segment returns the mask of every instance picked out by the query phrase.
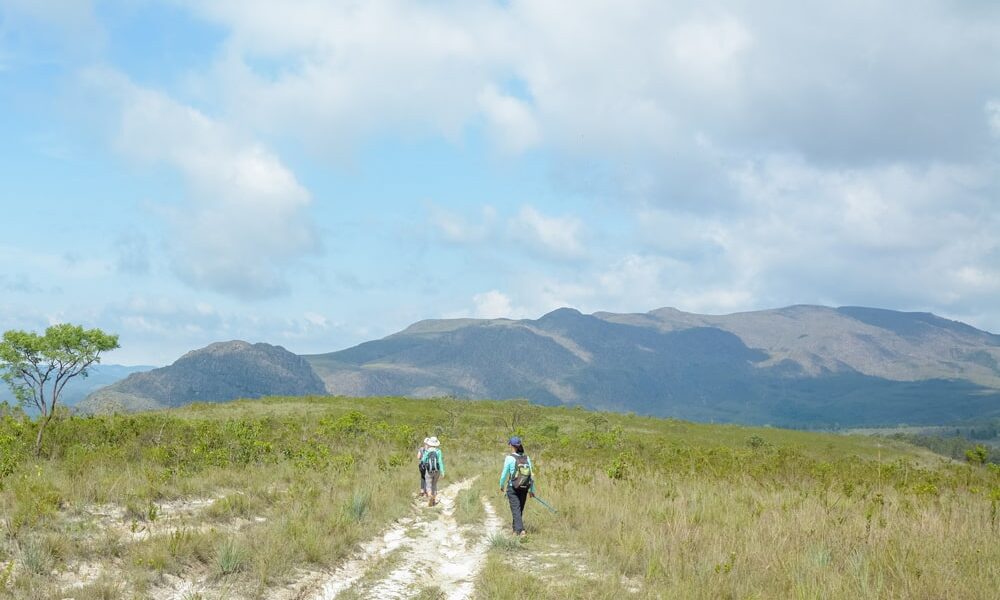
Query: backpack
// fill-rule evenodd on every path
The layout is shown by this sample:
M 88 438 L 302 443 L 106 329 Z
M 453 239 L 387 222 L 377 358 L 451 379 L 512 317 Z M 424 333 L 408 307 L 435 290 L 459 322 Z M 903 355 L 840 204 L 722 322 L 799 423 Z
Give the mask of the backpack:
M 424 453 L 424 460 L 425 470 L 432 473 L 440 471 L 439 451 L 432 449 Z
M 522 454 L 512 454 L 515 460 L 515 464 L 513 473 L 511 477 L 511 486 L 517 490 L 523 490 L 530 489 L 532 482 L 532 470 L 527 457 Z

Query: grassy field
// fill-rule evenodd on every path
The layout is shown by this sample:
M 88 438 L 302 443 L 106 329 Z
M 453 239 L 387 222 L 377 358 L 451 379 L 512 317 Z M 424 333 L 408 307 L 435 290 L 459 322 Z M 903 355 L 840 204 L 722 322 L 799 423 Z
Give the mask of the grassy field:
M 34 424 L 12 415 L 0 418 L 0 595 L 15 598 L 311 598 L 311 591 L 297 584 L 311 574 L 329 572 L 390 525 L 413 517 L 416 474 L 412 451 L 426 434 L 442 438 L 448 471 L 444 482 L 470 481 L 454 497 L 454 529 L 473 539 L 491 510 L 507 528 L 510 514 L 495 485 L 508 434 L 520 432 L 536 467 L 539 495 L 559 510 L 555 515 L 533 501 L 525 513 L 529 536 L 519 540 L 502 533 L 489 536 L 486 563 L 474 582 L 473 595 L 482 598 L 993 598 L 1000 585 L 1000 468 L 961 464 L 896 440 L 693 423 L 503 402 L 316 397 L 196 405 L 182 409 L 140 415 L 65 418 L 51 424 L 41 458 L 30 455 Z M 413 597 L 443 597 L 443 590 L 430 586 L 412 590 Z M 390 573 L 400 556 L 388 553 L 377 567 Z

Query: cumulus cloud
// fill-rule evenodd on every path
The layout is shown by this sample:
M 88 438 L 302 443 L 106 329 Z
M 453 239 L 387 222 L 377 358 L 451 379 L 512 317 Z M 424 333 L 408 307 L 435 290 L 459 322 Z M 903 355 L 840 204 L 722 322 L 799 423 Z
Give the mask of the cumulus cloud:
M 102 71 L 87 74 L 91 81 L 113 94 L 120 105 L 121 116 L 115 145 L 127 158 L 176 169 L 184 178 L 190 195 L 177 206 L 161 208 L 171 226 L 168 243 L 177 275 L 193 286 L 249 298 L 275 295 L 285 290 L 285 271 L 304 256 L 318 251 L 318 237 L 308 217 L 311 196 L 281 159 L 261 143 L 245 137 L 221 122 L 162 93 L 137 86 L 118 74 Z
M 514 313 L 510 298 L 498 290 L 490 290 L 490 291 L 477 294 L 473 296 L 474 316 L 478 318 L 511 318 Z
M 259 130 L 292 134 L 326 153 L 351 152 L 354 144 L 370 133 L 403 132 L 457 137 L 469 120 L 478 113 L 482 90 L 504 69 L 501 48 L 509 48 L 514 41 L 503 31 L 507 27 L 500 6 L 485 2 L 410 3 L 397 0 L 377 0 L 349 5 L 307 1 L 283 3 L 279 9 L 265 0 L 189 3 L 192 11 L 229 29 L 231 36 L 205 86 L 217 85 L 234 118 Z M 266 66 L 276 61 L 283 65 L 274 72 Z
M 660 208 L 643 211 L 638 236 L 650 253 L 675 260 L 675 275 L 693 294 L 689 310 L 706 307 L 697 297 L 727 281 L 729 290 L 717 289 L 705 298 L 722 295 L 744 299 L 746 307 L 758 308 L 798 302 L 849 304 L 863 297 L 869 304 L 964 314 L 994 293 L 1000 244 L 993 232 L 1000 226 L 1000 216 L 993 206 L 1000 183 L 996 175 L 973 167 L 934 165 L 920 167 L 898 164 L 866 168 L 823 169 L 794 157 L 772 157 L 731 169 L 729 173 L 742 204 L 735 210 L 717 214 L 686 213 Z
M 502 151 L 515 153 L 544 144 L 572 157 L 607 160 L 624 181 L 619 185 L 640 188 L 640 199 L 673 204 L 691 188 L 708 187 L 697 203 L 718 204 L 727 191 L 709 185 L 718 153 L 797 154 L 811 163 L 860 166 L 873 161 L 914 160 L 971 161 L 988 135 L 982 128 L 983 90 L 1000 83 L 991 58 L 1000 51 L 996 8 L 929 1 L 900 12 L 896 3 L 851 1 L 821 6 L 792 5 L 774 0 L 723 3 L 724 9 L 699 3 L 644 0 L 612 3 L 551 1 L 411 3 L 398 0 L 374 0 L 351 6 L 307 0 L 283 3 L 279 10 L 264 0 L 245 2 L 188 3 L 192 11 L 231 32 L 204 84 L 226 99 L 230 117 L 257 130 L 295 135 L 323 149 L 346 148 L 370 134 L 412 132 L 455 139 L 465 126 L 482 121 Z M 509 94 L 506 83 L 515 79 L 526 94 Z
M 595 252 L 584 233 L 597 227 L 585 215 L 555 215 L 541 203 L 502 218 L 430 208 L 430 222 L 441 241 L 465 246 L 512 239 L 539 260 L 525 285 L 481 284 L 483 307 L 539 310 L 565 304 L 614 309 L 672 304 L 691 310 L 745 309 L 801 301 L 880 304 L 972 315 L 994 310 L 999 251 L 996 240 L 1000 178 L 995 149 L 1000 130 L 1000 73 L 993 64 L 1000 51 L 1000 5 L 933 0 L 900 7 L 889 0 L 849 0 L 821 5 L 770 0 L 721 2 L 634 0 L 613 3 L 534 0 L 417 3 L 386 0 L 347 4 L 305 0 L 284 2 L 185 2 L 191 12 L 229 32 L 211 66 L 188 81 L 217 110 L 213 116 L 131 83 L 115 85 L 124 106 L 119 145 L 127 153 L 184 173 L 192 198 L 172 213 L 175 269 L 194 286 L 248 296 L 270 295 L 282 289 L 282 271 L 316 248 L 316 237 L 306 222 L 311 197 L 287 166 L 259 139 L 304 141 L 321 161 L 377 136 L 443 138 L 465 144 L 465 133 L 483 131 L 501 152 L 513 155 L 533 150 L 554 164 L 553 190 L 603 200 L 633 216 L 636 236 Z
M 546 216 L 533 207 L 526 205 L 521 208 L 517 215 L 510 219 L 509 224 L 511 234 L 514 239 L 528 245 L 537 252 L 561 259 L 576 259 L 585 256 L 585 250 L 581 238 L 584 225 L 579 218 L 572 216 Z
M 506 153 L 518 154 L 538 144 L 541 138 L 538 124 L 527 101 L 499 91 L 495 85 L 489 85 L 479 96 L 479 103 L 488 124 L 490 134 L 497 146 Z
M 528 255 L 554 261 L 568 261 L 582 259 L 587 255 L 584 242 L 584 223 L 580 217 L 569 214 L 557 216 L 546 215 L 532 205 L 524 205 L 513 215 L 500 220 L 496 209 L 488 205 L 481 207 L 479 216 L 469 216 L 435 205 L 429 205 L 428 223 L 443 241 L 493 250 L 500 246 L 505 254 L 515 254 L 519 250 Z
M 590 273 L 548 279 L 541 303 L 591 297 L 620 305 L 613 297 L 638 289 L 651 298 L 688 298 L 692 309 L 801 301 L 863 301 L 969 310 L 986 298 L 995 272 L 997 164 L 984 156 L 1000 131 L 999 76 L 992 58 L 1000 53 L 1000 9 L 989 4 L 930 1 L 899 10 L 897 2 L 853 0 L 820 6 L 766 0 L 715 4 L 642 0 L 612 3 L 551 1 L 428 3 L 376 0 L 350 6 L 310 1 L 284 3 L 279 11 L 265 1 L 189 3 L 190 10 L 230 32 L 203 86 L 222 97 L 229 121 L 242 127 L 349 149 L 357 140 L 389 131 L 456 138 L 464 128 L 480 124 L 501 151 L 514 154 L 541 147 L 554 156 L 567 186 L 592 193 L 595 170 L 608 175 L 598 193 L 635 215 L 639 248 L 630 240 Z M 526 206 L 504 222 L 433 209 L 430 221 L 447 243 L 480 244 L 496 238 L 515 240 L 534 256 L 565 261 L 587 257 L 582 218 L 546 214 L 545 207 Z M 509 90 L 514 80 L 524 93 Z

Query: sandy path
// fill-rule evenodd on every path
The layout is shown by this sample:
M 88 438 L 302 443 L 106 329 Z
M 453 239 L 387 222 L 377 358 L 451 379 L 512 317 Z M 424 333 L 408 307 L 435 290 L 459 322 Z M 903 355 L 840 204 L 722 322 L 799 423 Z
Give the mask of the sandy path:
M 312 600 L 333 600 L 364 578 L 369 568 L 381 558 L 399 550 L 399 561 L 389 573 L 378 579 L 364 590 L 364 597 L 376 599 L 394 599 L 411 597 L 424 587 L 437 586 L 449 600 L 457 600 L 470 597 L 474 587 L 474 581 L 485 560 L 489 536 L 500 529 L 500 521 L 491 505 L 482 499 L 486 516 L 485 523 L 468 526 L 460 526 L 454 518 L 455 498 L 459 492 L 469 488 L 476 478 L 472 478 L 447 486 L 438 495 L 440 509 L 422 507 L 412 520 L 401 521 L 376 538 L 363 545 L 360 553 L 339 568 L 322 584 L 317 594 L 311 596 Z M 474 532 L 473 542 L 466 539 L 465 532 Z M 433 512 L 440 510 L 436 519 L 429 518 Z

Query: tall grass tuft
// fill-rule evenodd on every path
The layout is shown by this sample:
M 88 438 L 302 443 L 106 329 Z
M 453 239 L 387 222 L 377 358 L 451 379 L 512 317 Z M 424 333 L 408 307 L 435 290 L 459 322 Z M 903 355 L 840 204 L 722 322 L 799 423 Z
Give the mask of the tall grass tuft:
M 520 538 L 500 533 L 493 533 L 487 539 L 489 549 L 501 552 L 515 552 L 521 549 L 522 543 Z
M 230 538 L 223 541 L 217 548 L 215 560 L 215 570 L 217 575 L 224 576 L 244 571 L 249 566 L 249 555 L 246 549 L 237 541 Z
M 361 522 L 368 513 L 371 502 L 371 493 L 366 490 L 360 490 L 354 492 L 347 506 L 346 511 L 349 518 L 356 523 Z

